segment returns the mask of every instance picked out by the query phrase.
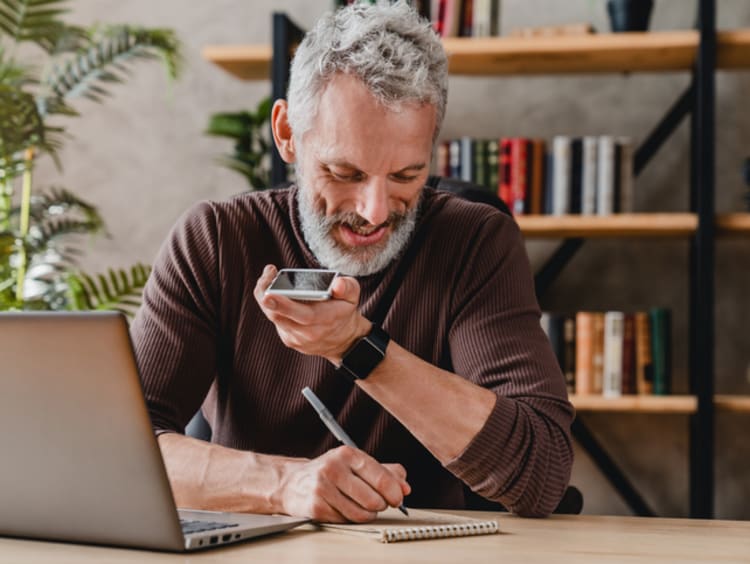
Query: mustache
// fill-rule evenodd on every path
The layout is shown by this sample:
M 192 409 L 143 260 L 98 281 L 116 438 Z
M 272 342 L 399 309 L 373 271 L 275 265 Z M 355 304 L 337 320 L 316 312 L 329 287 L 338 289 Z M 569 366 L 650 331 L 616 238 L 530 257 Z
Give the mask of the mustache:
M 339 224 L 345 224 L 355 229 L 359 229 L 367 227 L 373 227 L 376 229 L 392 226 L 397 226 L 404 222 L 408 217 L 408 213 L 404 213 L 391 211 L 385 221 L 376 226 L 372 226 L 369 221 L 354 212 L 340 212 L 324 218 L 323 223 L 326 228 L 331 228 Z

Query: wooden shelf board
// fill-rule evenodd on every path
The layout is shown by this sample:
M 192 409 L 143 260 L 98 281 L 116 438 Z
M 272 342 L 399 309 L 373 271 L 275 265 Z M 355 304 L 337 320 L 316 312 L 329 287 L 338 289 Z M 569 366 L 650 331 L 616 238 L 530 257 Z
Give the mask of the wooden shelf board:
M 596 238 L 627 237 L 685 237 L 693 234 L 697 226 L 697 217 L 693 213 L 651 213 L 649 214 L 615 214 L 607 216 L 592 216 L 570 215 L 560 216 L 538 215 L 517 216 L 516 220 L 526 238 L 573 238 L 577 237 Z
M 613 72 L 630 71 L 677 71 L 692 68 L 698 42 L 698 32 L 684 31 L 597 34 L 555 37 L 521 38 L 513 37 L 481 38 L 445 38 L 443 42 L 449 57 L 449 69 L 452 74 L 465 75 L 512 75 Z
M 271 45 L 217 45 L 204 47 L 202 51 L 202 57 L 218 66 L 227 72 L 242 80 L 270 80 L 271 69 L 272 51 Z
M 573 395 L 569 397 L 578 412 L 620 412 L 666 414 L 691 414 L 697 412 L 697 397 L 689 395 L 658 396 L 648 395 L 627 395 L 616 398 L 606 398 L 600 395 Z
M 750 413 L 750 396 L 736 395 L 716 395 L 714 398 L 714 405 L 716 410 L 723 412 L 746 413 Z
M 445 38 L 443 42 L 449 57 L 449 70 L 454 75 L 513 75 L 671 71 L 685 71 L 692 68 L 698 44 L 698 32 L 693 30 L 669 31 L 594 34 L 575 36 L 528 38 L 508 37 L 480 38 Z M 270 78 L 272 51 L 270 45 L 217 45 L 204 47 L 202 57 L 242 80 L 266 80 Z M 717 66 L 721 69 L 733 69 L 750 68 L 750 29 L 723 30 L 717 33 Z
M 730 213 L 726 214 L 719 214 L 716 218 L 716 235 L 724 237 L 745 237 L 750 236 L 750 213 Z
M 750 29 L 736 29 L 734 30 L 726 30 L 717 32 L 717 68 L 725 70 L 729 70 L 746 69 L 750 68 Z

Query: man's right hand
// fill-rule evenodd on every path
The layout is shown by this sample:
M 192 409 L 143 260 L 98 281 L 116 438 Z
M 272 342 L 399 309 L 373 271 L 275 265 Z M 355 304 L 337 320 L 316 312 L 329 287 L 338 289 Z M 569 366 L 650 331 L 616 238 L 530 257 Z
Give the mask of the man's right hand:
M 346 446 L 341 446 L 309 461 L 290 461 L 283 472 L 280 486 L 273 496 L 282 512 L 290 515 L 308 517 L 319 522 L 365 522 L 373 520 L 379 512 L 390 506 L 397 507 L 403 502 L 403 497 L 412 491 L 406 480 L 406 470 L 399 464 L 381 464 L 363 451 Z

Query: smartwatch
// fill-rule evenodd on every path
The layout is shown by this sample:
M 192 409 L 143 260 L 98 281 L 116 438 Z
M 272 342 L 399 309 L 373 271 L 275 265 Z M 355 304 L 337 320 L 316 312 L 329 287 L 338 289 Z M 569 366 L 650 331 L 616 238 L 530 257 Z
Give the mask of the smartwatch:
M 345 370 L 352 379 L 366 379 L 384 358 L 385 354 L 390 338 L 388 334 L 375 324 L 373 324 L 370 332 L 365 336 L 359 339 L 343 354 L 341 362 L 341 368 Z

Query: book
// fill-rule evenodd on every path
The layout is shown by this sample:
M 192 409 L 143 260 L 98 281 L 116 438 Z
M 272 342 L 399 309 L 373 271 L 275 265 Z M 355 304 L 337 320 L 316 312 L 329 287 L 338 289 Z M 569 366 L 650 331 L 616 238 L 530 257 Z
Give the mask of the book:
M 563 319 L 562 323 L 563 331 L 562 366 L 568 393 L 575 393 L 576 387 L 576 319 L 575 315 L 563 315 Z
M 634 315 L 630 313 L 625 313 L 623 320 L 623 334 L 622 357 L 622 394 L 635 394 L 637 390 L 635 370 L 635 359 L 636 353 L 635 349 L 636 345 L 635 340 L 635 322 Z
M 322 523 L 318 525 L 322 529 L 345 534 L 357 535 L 384 543 L 452 537 L 458 537 L 499 533 L 499 527 L 496 520 L 482 520 L 469 517 L 409 508 L 409 516 L 402 515 L 396 508 L 389 508 L 379 514 L 376 520 L 369 523 L 359 524 L 346 524 Z
M 613 136 L 600 136 L 598 148 L 596 211 L 597 215 L 608 215 L 614 213 L 614 202 L 615 180 L 614 176 L 615 154 L 615 145 Z
M 605 314 L 601 311 L 592 313 L 593 318 L 592 323 L 592 393 L 597 394 L 602 394 L 604 374 L 604 318 Z
M 651 349 L 650 323 L 648 313 L 643 311 L 635 313 L 636 366 L 636 386 L 638 394 L 653 394 L 652 356 Z
M 622 371 L 624 320 L 624 313 L 619 311 L 607 311 L 604 316 L 604 373 L 603 388 L 602 392 L 605 397 L 620 397 L 622 394 Z
M 671 391 L 671 313 L 669 309 L 659 307 L 653 308 L 649 311 L 649 316 L 651 331 L 651 348 L 653 368 L 653 393 L 656 395 L 668 395 Z
M 571 168 L 571 140 L 570 136 L 558 135 L 553 138 L 553 148 L 552 150 L 554 162 L 552 188 L 552 215 L 564 215 L 570 212 L 570 190 Z
M 592 215 L 596 213 L 596 194 L 597 172 L 597 158 L 598 138 L 591 136 L 583 137 L 582 158 L 581 207 L 581 214 L 586 215 Z
M 576 334 L 575 389 L 576 395 L 589 395 L 593 393 L 593 342 L 592 344 L 594 314 L 590 312 L 581 311 L 576 313 L 576 320 L 575 324 Z

